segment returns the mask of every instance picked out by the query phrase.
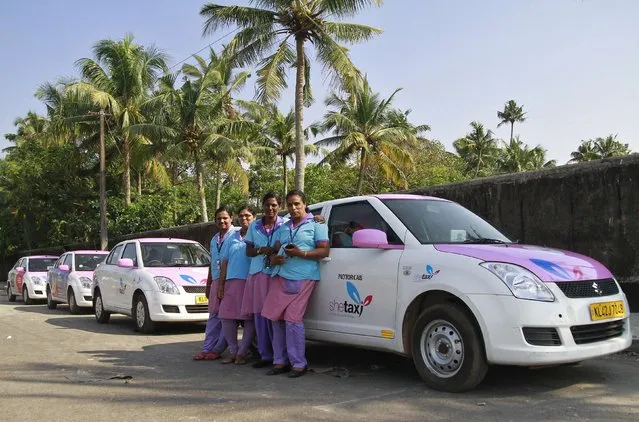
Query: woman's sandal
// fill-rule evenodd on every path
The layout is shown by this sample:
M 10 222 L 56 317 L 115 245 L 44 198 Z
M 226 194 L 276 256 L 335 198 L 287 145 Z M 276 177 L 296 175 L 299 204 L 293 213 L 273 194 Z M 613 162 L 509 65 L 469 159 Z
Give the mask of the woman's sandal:
M 244 365 L 248 363 L 248 361 L 245 356 L 237 355 L 235 359 L 235 365 Z
M 236 358 L 235 356 L 228 356 L 224 358 L 223 358 L 220 363 L 223 364 L 230 364 L 235 362 Z
M 221 355 L 215 352 L 201 352 L 194 356 L 194 360 L 215 360 L 221 358 Z

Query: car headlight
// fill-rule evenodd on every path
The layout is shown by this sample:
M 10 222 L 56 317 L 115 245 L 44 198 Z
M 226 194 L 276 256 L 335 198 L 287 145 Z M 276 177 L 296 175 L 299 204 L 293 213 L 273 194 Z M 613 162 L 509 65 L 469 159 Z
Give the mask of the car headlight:
M 81 284 L 82 288 L 86 289 L 90 289 L 92 286 L 92 279 L 87 277 L 80 277 L 79 280 Z
M 172 294 L 180 294 L 179 290 L 173 281 L 169 278 L 161 276 L 157 276 L 153 278 L 157 284 L 159 289 L 161 293 Z
M 480 265 L 495 274 L 510 290 L 515 297 L 522 299 L 551 302 L 555 300 L 555 297 L 545 284 L 536 275 L 524 268 L 517 265 L 495 262 L 483 262 Z
M 39 277 L 35 276 L 31 276 L 30 278 L 33 284 L 36 285 L 42 285 L 42 281 Z

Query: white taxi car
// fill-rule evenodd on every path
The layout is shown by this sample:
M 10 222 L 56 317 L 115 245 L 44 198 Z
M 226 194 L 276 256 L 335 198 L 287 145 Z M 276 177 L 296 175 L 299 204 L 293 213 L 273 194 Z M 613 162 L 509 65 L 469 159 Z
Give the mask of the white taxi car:
M 195 241 L 170 238 L 144 238 L 120 242 L 112 249 L 104 263 L 98 266 L 94 272 L 92 296 L 96 320 L 101 323 L 108 323 L 111 313 L 118 313 L 133 316 L 137 331 L 145 333 L 154 332 L 156 322 L 193 322 L 206 321 L 208 317 L 208 301 L 205 295 L 206 280 L 210 263 L 210 255 L 204 247 Z
M 49 309 L 55 309 L 58 303 L 68 303 L 70 312 L 73 314 L 79 313 L 81 307 L 88 308 L 92 307 L 92 295 L 91 290 L 92 286 L 93 274 L 98 265 L 104 261 L 108 253 L 107 251 L 93 250 L 79 250 L 64 253 L 55 263 L 53 267 L 48 272 L 46 289 L 47 301 L 47 305 Z
M 48 267 L 53 266 L 58 257 L 47 255 L 22 256 L 14 265 L 8 274 L 6 291 L 9 301 L 14 302 L 17 296 L 21 295 L 25 304 L 32 304 L 35 299 L 46 299 L 45 287 Z
M 627 300 L 611 272 L 600 263 L 583 255 L 561 250 L 513 243 L 495 228 L 457 203 L 433 197 L 390 194 L 342 199 L 309 206 L 312 212 L 324 216 L 329 224 L 330 255 L 320 263 L 321 279 L 313 293 L 305 316 L 306 338 L 393 352 L 411 357 L 421 377 L 431 388 L 452 392 L 470 390 L 482 381 L 490 364 L 529 366 L 565 364 L 619 352 L 632 345 Z

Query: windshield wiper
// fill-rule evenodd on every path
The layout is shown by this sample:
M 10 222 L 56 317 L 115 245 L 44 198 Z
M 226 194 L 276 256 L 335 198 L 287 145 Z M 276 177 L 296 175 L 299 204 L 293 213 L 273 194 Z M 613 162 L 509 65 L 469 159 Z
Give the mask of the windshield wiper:
M 470 244 L 503 244 L 510 243 L 497 239 L 485 238 L 479 237 L 481 238 L 468 239 L 463 242 L 463 243 Z

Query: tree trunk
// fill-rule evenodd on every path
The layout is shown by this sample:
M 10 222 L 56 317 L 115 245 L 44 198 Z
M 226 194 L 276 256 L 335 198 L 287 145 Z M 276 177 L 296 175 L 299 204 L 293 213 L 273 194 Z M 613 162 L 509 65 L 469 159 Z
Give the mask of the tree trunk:
M 283 173 L 284 193 L 284 198 L 287 194 L 288 192 L 288 175 L 287 162 L 287 158 L 284 154 L 282 157 Z
M 511 133 L 510 137 L 511 143 L 513 139 L 514 123 L 515 122 L 511 122 Z
M 296 75 L 295 98 L 295 123 L 296 145 L 295 180 L 295 189 L 304 190 L 305 155 L 305 149 L 304 151 L 305 141 L 303 131 L 303 98 L 305 79 L 305 72 L 304 39 L 300 36 L 296 37 L 297 63 Z
M 105 251 L 108 250 L 107 214 L 106 191 L 106 183 L 105 140 L 104 125 L 105 113 L 104 109 L 100 109 L 100 139 L 99 154 L 100 158 L 99 177 L 99 188 L 100 194 L 99 198 L 100 218 L 100 249 Z
M 361 195 L 363 182 L 363 177 L 365 166 L 366 154 L 366 150 L 362 149 L 361 153 L 360 166 L 358 179 L 356 196 L 357 195 Z
M 170 166 L 171 170 L 171 178 L 172 186 L 175 186 L 177 183 L 179 173 L 179 169 L 177 164 L 176 163 L 172 163 Z
M 130 153 L 130 147 L 128 137 L 125 136 L 123 139 L 123 147 L 124 169 L 123 177 L 125 200 L 125 204 L 127 207 L 131 205 L 131 191 L 130 168 L 130 162 L 131 158 Z
M 476 177 L 477 179 L 481 164 L 481 151 L 478 157 L 478 162 L 477 164 L 475 173 L 474 177 L 475 179 Z
M 206 201 L 206 195 L 204 187 L 203 175 L 202 164 L 200 158 L 199 153 L 196 152 L 195 157 L 195 162 L 196 178 L 199 197 L 200 203 L 200 222 L 208 222 L 208 217 Z
M 137 174 L 137 190 L 138 196 L 141 196 L 142 194 L 142 175 L 140 171 L 138 171 Z
M 220 207 L 221 201 L 222 182 L 221 171 L 221 165 L 219 162 L 218 165 L 216 175 L 216 210 Z

